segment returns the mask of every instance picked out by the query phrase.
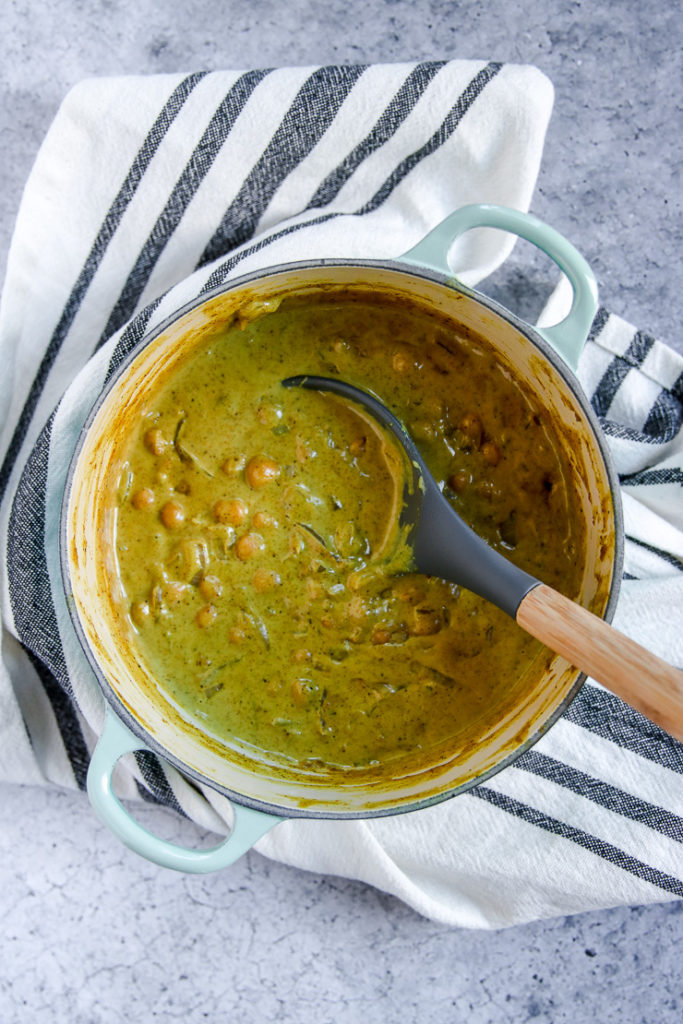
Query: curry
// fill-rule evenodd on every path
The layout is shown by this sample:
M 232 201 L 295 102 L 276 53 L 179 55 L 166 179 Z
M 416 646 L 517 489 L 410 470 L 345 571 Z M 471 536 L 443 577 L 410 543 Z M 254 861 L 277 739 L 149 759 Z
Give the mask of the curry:
M 301 765 L 308 772 L 380 771 L 410 756 L 412 765 L 432 763 L 483 736 L 530 693 L 547 667 L 549 653 L 494 606 L 451 583 L 413 573 L 399 524 L 405 467 L 394 440 L 360 410 L 327 395 L 280 385 L 285 377 L 305 373 L 336 376 L 374 393 L 404 422 L 447 497 L 467 523 L 516 564 L 575 600 L 584 570 L 585 529 L 575 496 L 572 471 L 548 413 L 484 341 L 425 311 L 348 290 L 245 310 L 158 383 L 121 447 L 116 491 L 108 499 L 117 510 L 113 540 L 121 586 L 120 611 L 161 691 L 180 714 L 228 749 L 262 752 L 273 762 Z

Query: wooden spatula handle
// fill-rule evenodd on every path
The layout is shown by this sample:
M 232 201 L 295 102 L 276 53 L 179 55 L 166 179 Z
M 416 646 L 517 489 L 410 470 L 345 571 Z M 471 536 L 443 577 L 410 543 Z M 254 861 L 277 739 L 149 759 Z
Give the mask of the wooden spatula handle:
M 590 612 L 544 584 L 540 584 L 527 594 L 518 608 L 516 620 L 521 627 L 599 682 L 676 738 L 683 741 L 683 673 L 627 637 Z

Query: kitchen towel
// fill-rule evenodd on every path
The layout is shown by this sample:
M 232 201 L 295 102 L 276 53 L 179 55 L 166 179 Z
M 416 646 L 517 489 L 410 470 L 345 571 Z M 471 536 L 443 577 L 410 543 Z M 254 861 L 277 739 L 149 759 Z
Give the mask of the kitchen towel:
M 38 155 L 19 210 L 0 310 L 0 560 L 2 636 L 0 671 L 0 780 L 82 787 L 104 713 L 103 700 L 73 633 L 59 582 L 58 520 L 66 470 L 80 426 L 106 378 L 147 332 L 187 301 L 228 279 L 275 263 L 321 257 L 391 257 L 406 251 L 443 217 L 466 202 L 484 201 L 528 209 L 552 106 L 552 84 L 535 68 L 471 61 L 297 68 L 88 80 L 67 95 Z M 508 768 L 469 793 L 427 810 L 369 821 L 284 821 L 256 845 L 261 853 L 299 867 L 361 879 L 397 896 L 428 917 L 455 925 L 490 928 L 597 907 L 669 900 L 683 896 L 683 746 L 590 680 L 567 712 L 542 741 Z M 674 664 L 683 665 L 683 360 L 660 342 L 600 308 L 578 370 L 607 436 L 621 478 L 627 536 L 624 578 L 615 624 Z M 134 755 L 118 767 L 115 780 L 121 797 L 154 799 L 192 817 L 202 828 L 225 833 L 230 823 L 230 804 L 212 791 L 189 785 L 177 771 L 148 755 Z M 471 286 L 500 266 L 514 243 L 508 234 L 473 232 L 458 240 L 451 253 L 452 268 Z M 550 318 L 562 300 L 561 286 L 545 313 Z

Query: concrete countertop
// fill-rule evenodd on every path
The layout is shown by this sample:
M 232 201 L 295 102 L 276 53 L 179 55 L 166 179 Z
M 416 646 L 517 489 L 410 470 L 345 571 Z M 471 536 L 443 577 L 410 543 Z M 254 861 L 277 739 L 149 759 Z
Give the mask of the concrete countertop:
M 292 870 L 251 853 L 230 870 L 204 879 L 168 873 L 132 856 L 96 821 L 83 793 L 4 785 L 0 787 L 0 911 L 2 922 L 0 1022 L 85 1024 L 160 1019 L 333 1024 L 468 1020 L 472 1024 L 507 1022 L 662 1024 L 680 1020 L 683 992 L 679 942 L 683 934 L 683 902 L 608 910 L 491 933 L 461 932 L 421 919 L 401 903 L 361 884 Z M 37 148 L 66 90 L 85 76 L 216 68 L 464 57 L 537 64 L 554 82 L 557 97 L 532 210 L 571 239 L 595 268 L 604 306 L 683 352 L 683 296 L 679 250 L 683 221 L 680 175 L 683 153 L 683 21 L 677 4 L 644 5 L 634 0 L 443 2 L 439 0 L 291 0 L 287 5 L 263 0 L 186 0 L 182 7 L 130 0 L 10 0 L 0 13 L 1 138 L 0 273 L 4 266 L 21 190 Z M 530 319 L 555 279 L 548 264 L 521 244 L 490 286 L 497 297 Z M 139 812 L 147 826 L 176 841 L 194 842 L 196 830 L 165 811 L 145 806 Z

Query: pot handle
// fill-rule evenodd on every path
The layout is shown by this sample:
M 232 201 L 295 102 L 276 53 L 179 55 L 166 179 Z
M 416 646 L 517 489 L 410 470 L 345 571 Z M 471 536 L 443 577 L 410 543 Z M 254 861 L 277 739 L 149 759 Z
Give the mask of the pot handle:
M 568 278 L 573 290 L 573 302 L 568 315 L 559 324 L 545 328 L 533 328 L 575 371 L 597 309 L 597 285 L 593 272 L 584 258 L 564 236 L 531 214 L 510 208 L 491 204 L 472 204 L 459 209 L 445 218 L 416 245 L 400 257 L 400 261 L 432 269 L 453 278 L 448 262 L 449 251 L 457 238 L 470 229 L 480 227 L 493 227 L 513 233 L 531 242 L 547 254 Z
M 247 851 L 263 835 L 284 819 L 233 803 L 234 819 L 232 831 L 226 839 L 212 848 L 196 850 L 179 846 L 157 837 L 137 822 L 121 804 L 112 789 L 112 772 L 121 755 L 139 750 L 150 750 L 121 721 L 111 709 L 107 707 L 104 728 L 93 754 L 87 775 L 87 790 L 90 801 L 97 815 L 126 846 L 148 860 L 161 866 L 189 873 L 206 873 L 229 866 Z

